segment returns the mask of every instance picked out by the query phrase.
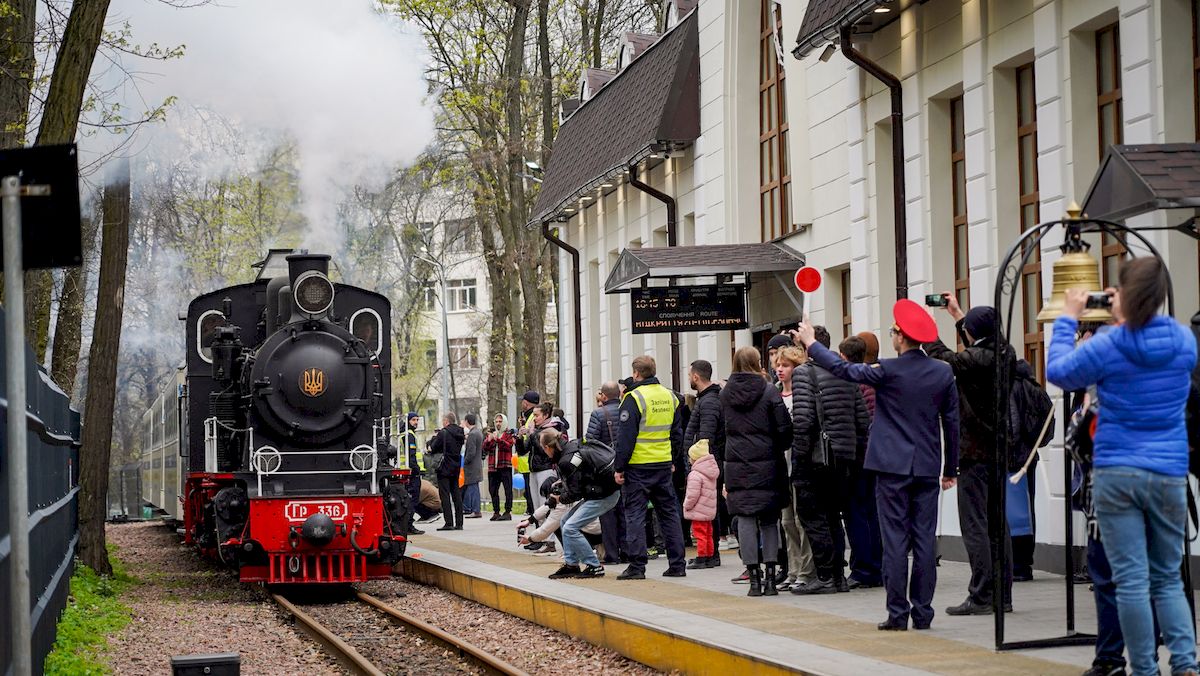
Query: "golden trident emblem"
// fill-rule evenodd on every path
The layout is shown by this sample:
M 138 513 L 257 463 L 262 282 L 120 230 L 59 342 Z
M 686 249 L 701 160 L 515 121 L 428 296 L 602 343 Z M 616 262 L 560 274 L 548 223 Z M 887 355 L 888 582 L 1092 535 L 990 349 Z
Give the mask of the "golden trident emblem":
M 317 397 L 321 395 L 325 392 L 326 388 L 325 374 L 320 368 L 311 368 L 302 372 L 301 383 L 301 391 L 308 396 L 313 397 Z

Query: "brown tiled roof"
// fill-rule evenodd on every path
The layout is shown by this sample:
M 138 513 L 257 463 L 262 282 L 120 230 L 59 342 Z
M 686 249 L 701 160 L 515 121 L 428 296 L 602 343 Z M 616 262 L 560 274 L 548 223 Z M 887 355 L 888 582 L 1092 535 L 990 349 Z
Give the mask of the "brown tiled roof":
M 694 11 L 681 23 L 655 43 L 587 102 L 582 105 L 560 126 L 532 216 L 532 223 L 549 219 L 606 176 L 649 154 L 652 144 L 691 144 L 699 135 L 699 60 L 697 19 Z
M 616 71 L 598 68 L 586 68 L 584 76 L 586 84 L 586 91 L 580 91 L 582 99 L 584 95 L 593 96 L 599 92 L 605 85 L 615 77 Z
M 812 0 L 808 5 L 797 38 L 797 44 L 792 53 L 797 58 L 803 58 L 806 54 L 824 43 L 837 41 L 840 27 L 844 25 L 856 23 L 864 18 L 869 18 L 875 8 L 887 0 Z
M 660 34 L 646 34 L 634 32 L 624 32 L 624 42 L 628 44 L 632 49 L 632 54 L 629 55 L 629 62 L 633 61 L 660 38 Z M 625 66 L 629 66 L 626 62 Z
M 759 272 L 793 272 L 804 265 L 805 257 L 788 246 L 775 242 L 742 244 L 687 246 L 629 249 L 624 249 L 605 282 L 605 293 L 611 293 L 626 289 L 635 282 L 648 278 L 683 277 L 701 277 Z
M 1200 208 L 1200 143 L 1176 143 L 1172 144 L 1116 145 L 1110 147 L 1094 179 L 1083 206 L 1084 213 L 1095 218 L 1118 221 L 1159 209 L 1186 208 Z

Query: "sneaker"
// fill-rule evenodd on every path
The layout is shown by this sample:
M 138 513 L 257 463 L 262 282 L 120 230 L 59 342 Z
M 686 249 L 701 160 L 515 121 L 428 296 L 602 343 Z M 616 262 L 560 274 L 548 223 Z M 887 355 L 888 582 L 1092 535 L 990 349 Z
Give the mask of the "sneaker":
M 659 554 L 654 550 L 648 550 L 646 554 L 647 560 L 655 560 L 659 558 Z
M 957 606 L 949 607 L 945 611 L 947 615 L 954 616 L 964 616 L 987 615 L 992 614 L 993 609 L 991 604 L 981 604 L 975 602 L 968 597 L 965 601 Z
M 730 537 L 720 541 L 718 548 L 719 550 L 724 551 L 734 550 L 739 548 L 739 544 L 736 538 Z
M 490 521 L 496 521 L 500 520 L 500 513 L 496 512 L 492 516 L 489 520 Z
M 669 568 L 661 574 L 664 577 L 686 577 L 686 570 L 682 569 L 671 569 Z
M 414 528 L 410 528 L 408 534 L 411 535 L 420 535 L 425 533 L 425 531 L 412 527 Z
M 618 575 L 617 580 L 645 580 L 645 572 L 636 570 L 631 567 L 627 567 L 623 572 Z
M 588 565 L 575 576 L 578 578 L 597 578 L 605 576 L 605 570 L 603 566 L 594 566 Z
M 444 525 L 435 529 L 438 531 L 450 531 L 455 530 L 457 529 L 453 526 L 449 525 Z
M 881 582 L 864 582 L 856 578 L 850 577 L 847 583 L 848 590 L 875 588 L 883 586 Z
M 845 578 L 835 578 L 835 587 L 839 593 L 845 593 L 850 591 L 849 586 Z
M 749 571 L 748 569 L 744 569 L 740 575 L 731 579 L 731 582 L 735 584 L 749 584 L 750 580 Z
M 545 544 L 541 542 L 532 542 L 524 546 L 525 549 L 532 552 L 535 552 L 541 549 Z
M 510 512 L 506 512 L 497 519 L 499 521 L 512 521 L 512 516 Z
M 1128 672 L 1123 664 L 1115 663 L 1094 663 L 1088 671 L 1084 672 L 1082 676 L 1126 676 Z
M 429 523 L 434 522 L 442 518 L 442 514 L 435 514 L 426 518 L 418 519 L 416 523 Z
M 797 583 L 795 578 L 788 577 L 782 582 L 778 583 L 776 587 L 778 591 L 787 591 L 791 589 Z
M 686 568 L 691 570 L 708 568 L 707 557 L 697 557 L 690 560 L 686 563 Z
M 482 518 L 482 513 L 478 512 L 473 513 L 467 513 L 463 518 L 472 519 Z
M 808 584 L 794 586 L 790 589 L 790 593 L 794 595 L 815 595 L 837 593 L 838 590 L 835 581 L 831 579 L 825 580 L 818 579 Z
M 580 576 L 580 568 L 576 565 L 564 564 L 553 573 L 549 575 L 549 579 L 557 579 L 574 578 Z

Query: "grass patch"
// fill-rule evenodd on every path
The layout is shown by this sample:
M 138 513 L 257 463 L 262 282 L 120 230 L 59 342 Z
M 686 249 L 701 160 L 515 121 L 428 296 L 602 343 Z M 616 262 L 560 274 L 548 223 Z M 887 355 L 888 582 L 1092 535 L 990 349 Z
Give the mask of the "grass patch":
M 110 545 L 109 555 L 114 571 L 111 577 L 102 576 L 79 562 L 70 581 L 70 594 L 66 608 L 58 624 L 55 644 L 45 663 L 45 673 L 50 676 L 59 675 L 91 675 L 112 673 L 110 669 L 100 661 L 99 656 L 107 643 L 107 637 L 123 629 L 131 620 L 131 609 L 121 601 L 121 595 L 136 581 L 126 573 Z

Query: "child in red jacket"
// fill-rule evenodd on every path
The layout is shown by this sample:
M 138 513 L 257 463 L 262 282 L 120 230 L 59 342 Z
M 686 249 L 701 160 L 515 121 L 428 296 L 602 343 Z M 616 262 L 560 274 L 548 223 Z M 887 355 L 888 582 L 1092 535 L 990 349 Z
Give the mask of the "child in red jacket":
M 686 566 L 691 569 L 702 569 L 716 566 L 715 547 L 712 522 L 717 516 L 717 482 L 719 470 L 716 460 L 709 452 L 707 439 L 702 439 L 693 445 L 689 451 L 692 467 L 688 475 L 684 506 L 684 518 L 691 521 L 692 534 L 697 546 L 697 557 Z

